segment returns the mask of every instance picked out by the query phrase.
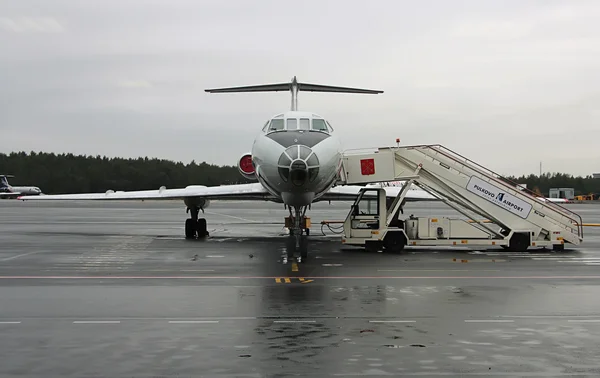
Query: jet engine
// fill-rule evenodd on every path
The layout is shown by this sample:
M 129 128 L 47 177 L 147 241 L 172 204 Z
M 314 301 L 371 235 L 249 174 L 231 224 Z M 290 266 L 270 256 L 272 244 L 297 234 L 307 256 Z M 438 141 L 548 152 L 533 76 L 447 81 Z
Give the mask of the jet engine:
M 190 207 L 196 207 L 202 210 L 203 211 L 210 205 L 210 201 L 208 198 L 200 197 L 185 197 L 184 200 L 185 205 L 189 208 Z
M 255 173 L 255 168 L 252 161 L 252 155 L 249 153 L 245 153 L 247 154 L 242 155 L 238 162 L 238 169 L 241 175 L 245 178 L 251 180 L 257 180 Z

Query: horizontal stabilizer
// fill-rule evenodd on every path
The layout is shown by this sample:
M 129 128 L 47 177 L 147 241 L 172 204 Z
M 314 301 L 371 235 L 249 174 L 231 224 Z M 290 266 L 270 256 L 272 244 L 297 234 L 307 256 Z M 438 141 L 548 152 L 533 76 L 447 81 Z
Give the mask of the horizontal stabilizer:
M 298 91 L 321 92 L 329 92 L 346 93 L 369 94 L 377 94 L 384 92 L 380 90 L 376 90 L 353 88 L 345 87 L 331 86 L 303 83 L 298 83 Z
M 225 93 L 248 92 L 266 92 L 291 91 L 295 89 L 298 91 L 321 92 L 338 93 L 378 94 L 384 92 L 380 90 L 375 90 L 355 88 L 304 83 L 302 83 L 297 81 L 295 76 L 290 83 L 286 83 L 268 84 L 226 88 L 210 89 L 204 90 L 209 93 Z
M 249 86 L 237 87 L 226 88 L 212 89 L 207 89 L 204 91 L 211 93 L 225 93 L 248 92 L 265 92 L 288 91 L 291 89 L 291 83 L 282 83 L 280 84 L 270 84 Z

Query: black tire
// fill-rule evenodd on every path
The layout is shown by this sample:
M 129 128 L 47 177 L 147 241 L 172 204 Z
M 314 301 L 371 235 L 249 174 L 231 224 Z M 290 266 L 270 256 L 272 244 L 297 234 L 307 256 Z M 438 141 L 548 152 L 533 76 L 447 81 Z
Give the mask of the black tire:
M 186 219 L 185 228 L 185 235 L 186 239 L 194 239 L 196 236 L 196 230 L 197 230 L 195 222 L 191 219 Z
M 388 232 L 385 237 L 384 244 L 385 251 L 393 253 L 398 253 L 402 252 L 406 244 L 406 239 L 404 235 L 400 232 Z
M 526 252 L 529 247 L 529 237 L 527 234 L 523 233 L 514 233 L 509 242 L 509 244 L 508 251 L 515 252 Z
M 202 218 L 199 218 L 196 227 L 197 233 L 199 238 L 203 238 L 208 236 L 207 225 L 206 219 Z
M 305 231 L 306 236 L 309 236 L 310 234 L 310 229 L 308 228 L 306 228 Z
M 552 249 L 554 250 L 552 251 L 564 251 L 565 246 L 563 245 L 565 244 L 555 244 Z

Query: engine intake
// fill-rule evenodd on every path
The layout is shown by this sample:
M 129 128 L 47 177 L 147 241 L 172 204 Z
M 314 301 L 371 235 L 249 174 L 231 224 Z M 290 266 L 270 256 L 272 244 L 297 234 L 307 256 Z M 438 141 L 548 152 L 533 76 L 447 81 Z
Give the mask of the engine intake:
M 255 168 L 252 159 L 252 155 L 249 153 L 245 153 L 247 154 L 242 155 L 238 162 L 238 169 L 241 175 L 245 178 L 251 180 L 257 180 L 255 173 Z

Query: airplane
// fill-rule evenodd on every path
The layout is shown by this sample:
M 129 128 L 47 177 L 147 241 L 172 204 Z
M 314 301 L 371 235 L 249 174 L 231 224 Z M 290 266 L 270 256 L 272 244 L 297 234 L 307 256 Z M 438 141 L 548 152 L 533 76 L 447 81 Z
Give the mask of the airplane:
M 11 186 L 8 182 L 8 178 L 14 178 L 14 175 L 0 175 L 0 198 L 4 198 L 15 197 L 22 195 L 30 195 L 34 196 L 43 194 L 40 188 L 32 186 Z
M 185 223 L 185 236 L 189 239 L 209 237 L 205 218 L 199 218 L 199 212 L 207 208 L 212 200 L 260 200 L 283 203 L 289 214 L 285 219 L 291 236 L 295 236 L 295 248 L 300 250 L 300 238 L 303 233 L 308 236 L 309 229 L 306 225 L 306 212 L 313 203 L 323 201 L 353 201 L 362 187 L 357 185 L 336 186 L 342 166 L 342 148 L 335 130 L 325 118 L 313 112 L 298 110 L 298 91 L 365 94 L 378 94 L 384 91 L 302 83 L 295 77 L 290 82 L 284 83 L 213 89 L 205 89 L 209 93 L 290 91 L 291 95 L 291 110 L 277 114 L 267 121 L 254 140 L 251 151 L 242 155 L 238 161 L 238 169 L 243 177 L 258 182 L 254 183 L 207 187 L 199 185 L 191 185 L 184 188 L 168 189 L 163 186 L 157 190 L 130 191 L 94 193 L 46 195 L 37 197 L 27 196 L 17 197 L 22 200 L 145 200 L 182 199 L 190 216 Z M 411 190 L 406 197 L 405 201 L 438 201 L 436 197 L 422 190 Z M 400 187 L 386 188 L 386 196 L 390 199 L 397 197 Z M 307 255 L 306 249 L 302 248 L 298 261 Z

